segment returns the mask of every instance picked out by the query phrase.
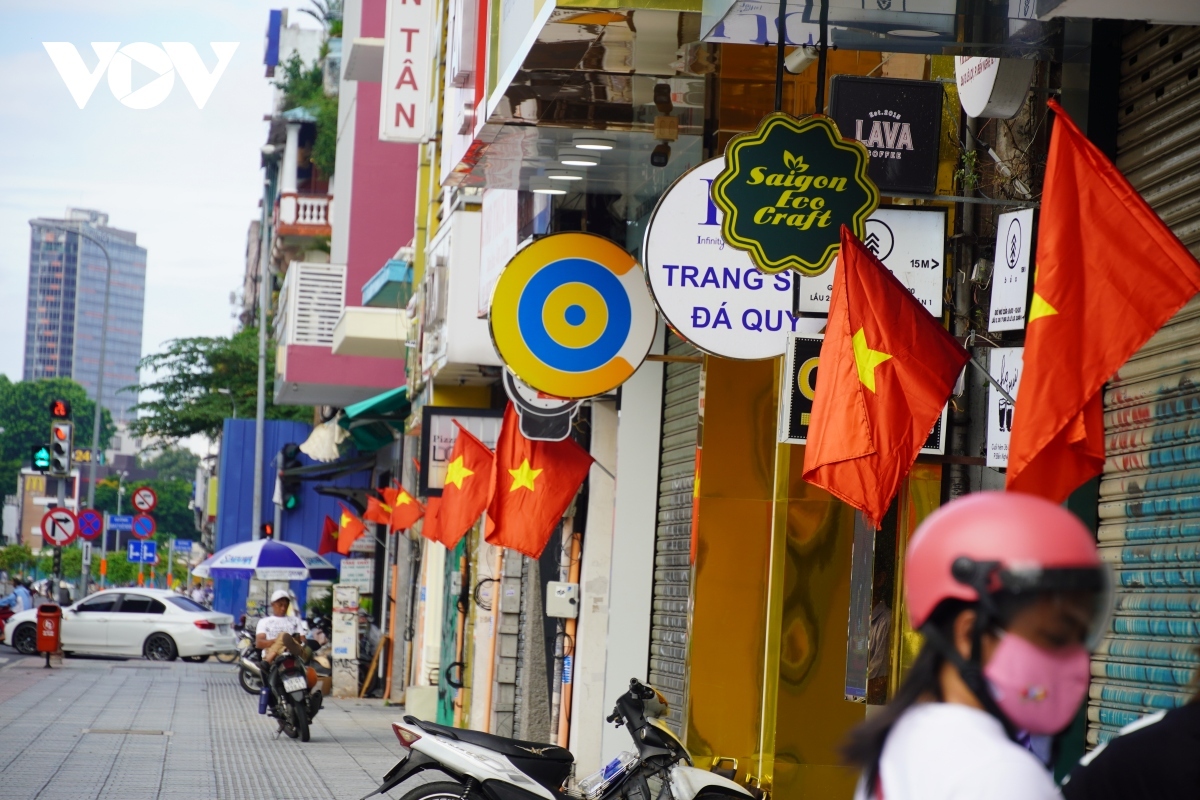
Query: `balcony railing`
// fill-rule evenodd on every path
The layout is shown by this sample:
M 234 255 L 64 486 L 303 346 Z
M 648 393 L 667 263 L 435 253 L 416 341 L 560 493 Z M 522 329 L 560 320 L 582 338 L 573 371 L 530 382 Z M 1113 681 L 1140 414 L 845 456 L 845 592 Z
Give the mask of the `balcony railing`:
M 276 205 L 276 228 L 279 236 L 296 236 L 327 237 L 331 235 L 332 195 L 289 193 L 281 193 Z

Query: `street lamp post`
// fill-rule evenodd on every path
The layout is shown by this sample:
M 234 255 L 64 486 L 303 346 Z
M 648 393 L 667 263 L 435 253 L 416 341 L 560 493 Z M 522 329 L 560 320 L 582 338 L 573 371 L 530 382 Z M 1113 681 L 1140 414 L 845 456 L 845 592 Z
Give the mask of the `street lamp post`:
M 231 418 L 237 420 L 236 406 L 236 402 L 233 396 L 231 389 L 227 388 L 217 388 L 217 393 L 228 396 L 230 398 L 231 406 Z
M 267 329 L 271 299 L 270 244 L 270 230 L 273 223 L 273 188 L 272 172 L 275 165 L 276 147 L 267 143 L 261 148 L 264 159 L 264 183 L 260 232 L 259 295 L 257 386 L 255 426 L 254 461 L 252 496 L 252 539 L 257 541 L 261 537 L 262 503 L 266 392 Z

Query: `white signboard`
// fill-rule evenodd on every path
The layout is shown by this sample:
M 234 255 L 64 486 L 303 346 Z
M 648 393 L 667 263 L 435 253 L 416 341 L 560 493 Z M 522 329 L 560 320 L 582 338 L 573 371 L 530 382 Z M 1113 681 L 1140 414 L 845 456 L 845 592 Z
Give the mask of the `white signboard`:
M 999 215 L 997 226 L 997 238 L 993 271 L 989 331 L 1022 330 L 1025 324 L 1032 239 L 1033 208 Z
M 993 385 L 989 384 L 986 466 L 996 468 L 1007 467 L 1009 446 L 1014 409 L 1013 404 L 1003 398 Z M 990 351 L 989 373 L 1013 398 L 1017 396 L 1023 363 L 1023 347 L 1009 348 L 996 348 Z
M 433 78 L 434 16 L 437 5 L 429 0 L 387 0 L 379 136 L 382 141 L 419 143 L 429 138 L 429 106 Z
M 956 81 L 960 102 L 967 115 L 974 118 L 980 117 L 1010 119 L 1019 111 L 1026 98 L 1037 62 L 1029 59 L 1003 59 L 987 57 L 972 57 L 956 56 Z
M 940 209 L 879 208 L 866 222 L 863 243 L 935 317 L 941 317 L 944 292 L 944 255 L 946 236 L 946 210 Z M 837 262 L 836 258 L 828 270 L 818 277 L 800 279 L 800 310 L 807 313 L 827 314 Z
M 480 239 L 480 277 L 477 316 L 482 319 L 487 318 L 494 286 L 501 273 L 518 249 L 519 207 L 519 192 L 515 190 L 499 189 L 485 189 L 483 194 Z
M 339 585 L 346 586 L 355 586 L 363 593 L 371 593 L 373 589 L 374 559 L 343 558 L 340 565 L 339 574 L 340 580 Z
M 723 156 L 699 165 L 680 177 L 658 202 L 645 233 L 642 260 L 651 292 L 661 313 L 678 334 L 704 352 L 731 359 L 756 360 L 778 357 L 784 353 L 789 333 L 817 331 L 824 327 L 824 320 L 806 319 L 792 314 L 792 271 L 767 276 L 757 270 L 747 252 L 728 247 L 721 234 L 722 211 L 711 201 L 708 187 L 725 166 Z

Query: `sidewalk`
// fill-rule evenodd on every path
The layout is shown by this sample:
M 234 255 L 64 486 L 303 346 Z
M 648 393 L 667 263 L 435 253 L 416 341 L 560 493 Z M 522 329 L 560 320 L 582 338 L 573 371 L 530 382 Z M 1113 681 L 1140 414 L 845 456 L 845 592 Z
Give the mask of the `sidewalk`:
M 243 799 L 248 800 L 356 800 L 371 791 L 399 757 L 400 749 L 389 724 L 403 714 L 402 707 L 384 707 L 379 700 L 328 700 L 312 725 L 312 741 L 304 743 L 275 735 L 275 721 L 257 714 L 257 699 L 240 689 L 234 666 L 213 662 L 156 664 L 140 660 L 114 661 L 67 659 L 61 669 L 44 670 L 30 659 L 0 667 L 0 795 L 7 800 L 169 800 Z

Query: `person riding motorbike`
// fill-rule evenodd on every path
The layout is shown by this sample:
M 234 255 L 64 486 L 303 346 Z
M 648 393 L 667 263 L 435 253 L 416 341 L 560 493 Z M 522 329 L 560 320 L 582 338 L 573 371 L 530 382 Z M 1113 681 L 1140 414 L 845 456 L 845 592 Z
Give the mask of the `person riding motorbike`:
M 270 604 L 272 615 L 261 618 L 256 627 L 255 643 L 262 653 L 264 661 L 270 664 L 285 648 L 285 643 L 281 635 L 287 632 L 302 643 L 307 633 L 307 627 L 303 619 L 288 615 L 291 602 L 291 596 L 287 589 L 279 589 L 272 594 Z
M 26 576 L 21 582 L 17 583 L 11 593 L 0 599 L 0 606 L 8 607 L 12 607 L 14 613 L 18 613 L 24 610 L 28 610 L 34 608 L 31 592 L 32 580 Z
M 912 625 L 924 635 L 924 646 L 892 702 L 853 732 L 844 753 L 862 769 L 855 800 L 1048 800 L 1061 797 L 1050 773 L 1018 740 L 1026 735 L 1053 735 L 1070 724 L 1086 694 L 1089 677 L 1089 647 L 1095 645 L 1107 621 L 1108 585 L 1093 536 L 1073 514 L 1049 501 L 1029 495 L 986 492 L 961 498 L 932 513 L 913 535 L 905 561 L 904 589 Z

